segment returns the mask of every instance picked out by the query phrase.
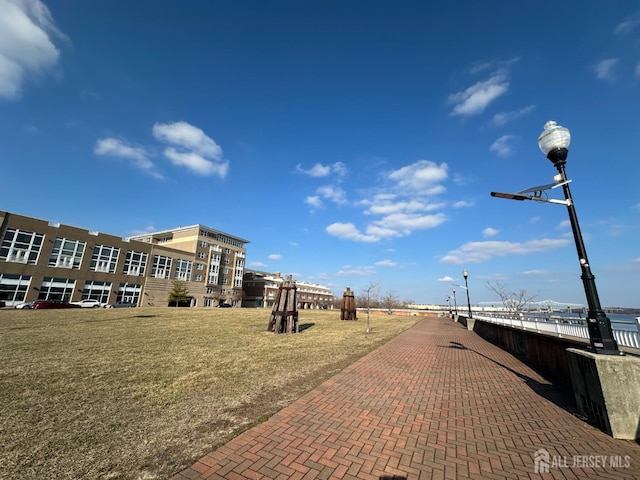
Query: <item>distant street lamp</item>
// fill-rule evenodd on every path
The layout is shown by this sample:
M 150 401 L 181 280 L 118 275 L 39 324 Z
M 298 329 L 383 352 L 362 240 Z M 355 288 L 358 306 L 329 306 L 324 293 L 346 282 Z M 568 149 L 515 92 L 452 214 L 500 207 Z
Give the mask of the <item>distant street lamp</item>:
M 467 298 L 468 306 L 468 312 L 469 318 L 472 318 L 472 313 L 470 305 L 470 301 L 468 285 L 468 280 L 467 282 L 468 276 L 468 272 L 465 267 L 462 273 L 465 281 L 465 286 Z
M 449 314 L 452 314 L 452 307 L 450 302 L 451 298 L 451 296 L 448 296 L 446 300 L 448 305 Z
M 456 317 L 458 314 L 457 307 L 457 303 L 455 289 L 456 288 L 452 289 L 454 302 L 455 313 Z
M 552 203 L 563 204 L 567 207 L 582 274 L 581 277 L 588 302 L 588 313 L 587 324 L 591 349 L 597 353 L 617 355 L 621 354 L 612 332 L 611 323 L 601 307 L 595 283 L 595 277 L 591 272 L 588 259 L 569 186 L 570 181 L 566 177 L 565 167 L 570 141 L 570 133 L 568 129 L 558 125 L 554 121 L 550 121 L 545 124 L 544 129 L 538 139 L 538 145 L 541 150 L 553 164 L 559 172 L 554 178 L 554 183 L 530 188 L 515 194 L 496 192 L 491 192 L 491 196 L 517 200 L 532 200 Z M 542 196 L 543 191 L 562 186 L 565 200 L 549 199 Z

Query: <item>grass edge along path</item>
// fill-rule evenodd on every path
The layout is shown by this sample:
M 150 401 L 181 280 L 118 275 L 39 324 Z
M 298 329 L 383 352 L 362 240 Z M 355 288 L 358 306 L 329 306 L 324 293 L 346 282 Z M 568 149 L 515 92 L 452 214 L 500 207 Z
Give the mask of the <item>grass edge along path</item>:
M 390 315 L 371 316 L 371 333 L 365 333 L 366 321 L 340 321 L 339 311 L 299 311 L 301 333 L 293 335 L 273 335 L 266 332 L 270 312 L 265 309 L 87 309 L 36 311 L 0 310 L 0 404 L 3 410 L 0 422 L 0 478 L 13 479 L 49 478 L 162 479 L 191 465 L 194 461 L 283 408 L 347 366 L 410 327 L 422 318 Z

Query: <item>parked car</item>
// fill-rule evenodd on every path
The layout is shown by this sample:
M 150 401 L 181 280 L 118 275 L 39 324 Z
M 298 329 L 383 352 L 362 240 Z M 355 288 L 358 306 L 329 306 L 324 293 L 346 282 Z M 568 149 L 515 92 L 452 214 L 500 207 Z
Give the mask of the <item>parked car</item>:
M 117 302 L 106 306 L 106 308 L 135 308 L 137 305 L 135 303 L 129 302 Z
M 53 309 L 74 308 L 79 308 L 79 306 L 74 304 L 58 300 L 42 300 L 33 302 L 33 309 Z
M 34 304 L 34 302 L 32 301 L 30 302 L 21 302 L 15 305 L 15 308 L 18 309 L 32 309 Z
M 76 305 L 83 308 L 104 308 L 108 305 L 107 304 L 94 299 L 85 299 L 83 300 L 74 302 L 70 302 L 74 305 Z

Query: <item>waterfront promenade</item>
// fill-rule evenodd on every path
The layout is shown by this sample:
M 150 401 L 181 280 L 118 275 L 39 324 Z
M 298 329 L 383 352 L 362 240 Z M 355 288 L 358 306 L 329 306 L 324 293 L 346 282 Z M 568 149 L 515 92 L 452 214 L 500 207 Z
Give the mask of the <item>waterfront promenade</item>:
M 267 421 L 241 434 L 172 478 L 176 480 L 197 479 L 378 479 L 449 479 L 592 478 L 627 479 L 640 478 L 640 445 L 634 442 L 614 439 L 587 424 L 575 415 L 570 391 L 554 385 L 514 357 L 447 318 L 429 317 L 355 363 L 279 412 Z

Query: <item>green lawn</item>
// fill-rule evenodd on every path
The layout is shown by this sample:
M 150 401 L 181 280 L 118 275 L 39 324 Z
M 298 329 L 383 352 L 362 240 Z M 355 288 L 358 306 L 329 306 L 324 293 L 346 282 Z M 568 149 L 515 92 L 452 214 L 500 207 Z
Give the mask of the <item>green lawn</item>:
M 340 311 L 299 311 L 301 334 L 275 335 L 266 332 L 271 311 L 254 309 L 87 309 L 24 311 L 0 309 L 0 479 L 100 478 L 109 479 L 146 479 L 167 478 L 249 426 L 269 416 L 360 357 L 416 323 L 418 317 L 371 316 L 371 332 L 367 334 L 365 317 L 355 322 L 340 321 Z

